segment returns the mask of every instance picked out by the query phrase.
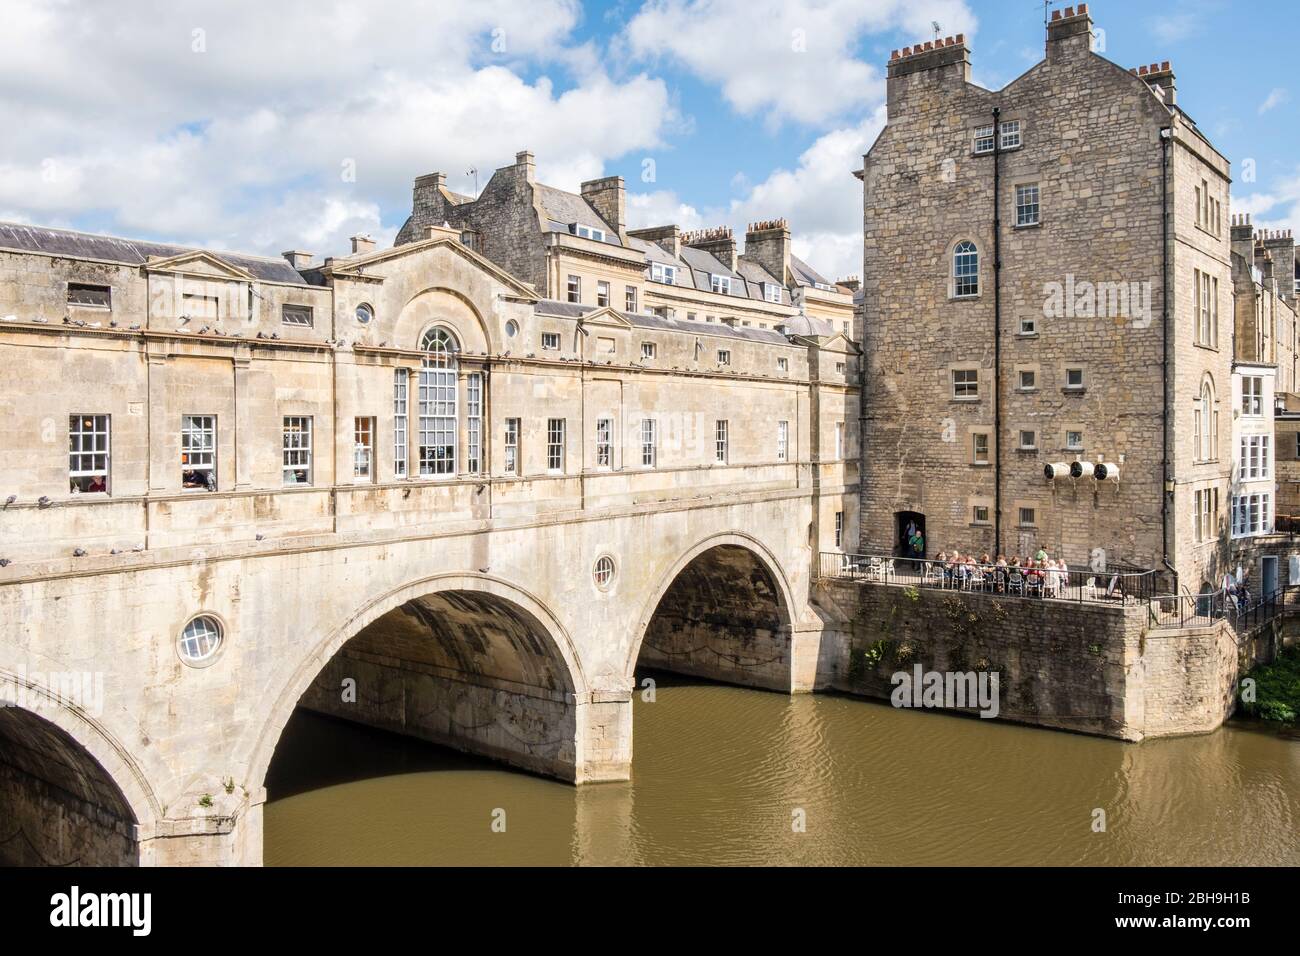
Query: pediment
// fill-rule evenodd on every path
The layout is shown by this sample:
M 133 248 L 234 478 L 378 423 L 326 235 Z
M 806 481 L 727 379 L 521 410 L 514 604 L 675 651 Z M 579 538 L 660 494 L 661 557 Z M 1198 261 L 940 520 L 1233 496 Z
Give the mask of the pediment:
M 217 279 L 248 281 L 254 281 L 255 277 L 250 273 L 210 253 L 203 251 L 192 251 L 168 257 L 150 257 L 145 264 L 145 270 L 153 272 L 169 272 L 205 276 Z

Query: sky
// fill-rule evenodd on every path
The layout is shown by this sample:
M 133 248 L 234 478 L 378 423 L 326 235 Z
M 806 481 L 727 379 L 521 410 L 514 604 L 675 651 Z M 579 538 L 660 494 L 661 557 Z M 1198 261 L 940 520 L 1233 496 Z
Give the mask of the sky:
M 885 67 L 891 50 L 933 37 L 932 21 L 946 34 L 966 33 L 976 83 L 997 90 L 1027 70 L 1044 52 L 1043 4 L 1034 0 L 330 0 L 129 0 L 112 4 L 75 0 L 0 0 L 0 219 L 269 255 L 300 248 L 321 256 L 347 254 L 349 236 L 363 232 L 388 245 L 409 212 L 412 182 L 420 174 L 443 170 L 452 189 L 468 193 L 521 150 L 534 152 L 540 181 L 576 191 L 581 181 L 614 174 L 626 178 L 629 225 L 732 226 L 739 234 L 750 220 L 787 217 L 798 253 L 831 279 L 861 272 L 861 184 L 850 175 L 884 124 Z M 1300 228 L 1300 73 L 1290 55 L 1297 19 L 1293 2 L 1214 0 L 1090 2 L 1102 54 L 1126 67 L 1171 60 L 1182 105 L 1233 164 L 1232 212 L 1251 212 L 1259 228 Z

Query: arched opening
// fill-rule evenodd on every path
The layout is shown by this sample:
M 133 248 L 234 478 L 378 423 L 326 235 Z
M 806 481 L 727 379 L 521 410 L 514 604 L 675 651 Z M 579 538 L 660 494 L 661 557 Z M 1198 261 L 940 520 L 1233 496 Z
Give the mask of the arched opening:
M 0 706 L 0 865 L 33 866 L 134 866 L 139 864 L 139 848 L 136 838 L 136 818 L 122 791 L 95 757 L 66 731 L 30 710 L 13 706 Z
M 740 543 L 723 543 L 708 547 L 693 556 L 677 571 L 663 592 L 644 631 L 636 662 L 637 668 L 658 670 L 746 686 L 786 691 L 791 689 L 790 613 L 784 589 L 766 560 L 753 549 Z
M 401 600 L 366 623 L 338 647 L 297 699 L 294 720 L 301 725 L 304 712 L 336 718 L 506 762 L 523 769 L 572 781 L 581 775 L 577 749 L 578 683 L 548 624 L 538 614 L 493 591 L 449 587 Z M 368 775 L 364 767 L 339 764 L 304 766 L 300 754 L 285 753 L 277 735 L 275 753 L 265 780 L 271 799 L 302 787 L 290 777 L 304 775 L 316 783 L 345 781 Z M 294 733 L 285 735 L 292 749 Z

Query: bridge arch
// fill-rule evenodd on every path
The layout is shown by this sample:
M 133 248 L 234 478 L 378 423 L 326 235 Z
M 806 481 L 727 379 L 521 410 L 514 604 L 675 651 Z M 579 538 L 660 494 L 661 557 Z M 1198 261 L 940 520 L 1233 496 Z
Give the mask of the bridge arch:
M 758 539 L 739 530 L 709 535 L 687 550 L 660 576 L 640 616 L 623 672 L 630 687 L 637 666 L 645 666 L 742 685 L 787 691 L 791 688 L 791 629 L 797 613 L 791 586 L 777 556 Z
M 418 579 L 379 596 L 356 609 L 309 652 L 274 699 L 250 761 L 249 779 L 262 788 L 278 742 L 298 706 L 495 757 L 530 770 L 569 779 L 581 776 L 581 754 L 575 751 L 580 704 L 591 699 L 588 684 L 572 639 L 556 616 L 534 595 L 502 579 L 480 573 L 446 573 Z M 355 700 L 344 701 L 340 683 L 349 676 L 357 683 Z M 377 701 L 375 686 L 391 689 L 398 703 Z M 451 711 L 431 706 L 440 692 Z
M 125 748 L 99 721 L 76 702 L 25 675 L 0 670 L 0 816 L 0 864 L 132 866 L 142 863 L 142 841 L 152 834 L 154 823 L 161 815 L 161 808 L 144 774 Z M 75 675 L 91 681 L 93 674 Z

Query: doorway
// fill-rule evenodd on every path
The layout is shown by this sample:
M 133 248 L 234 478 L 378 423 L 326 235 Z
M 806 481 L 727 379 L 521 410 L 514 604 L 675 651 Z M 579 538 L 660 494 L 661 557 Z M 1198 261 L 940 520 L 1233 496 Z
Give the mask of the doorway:
M 928 546 L 928 537 L 926 533 L 926 519 L 924 514 L 912 511 L 898 511 L 896 515 L 896 541 L 894 551 L 896 557 L 921 559 L 926 557 Z M 919 534 L 919 543 L 915 540 Z

